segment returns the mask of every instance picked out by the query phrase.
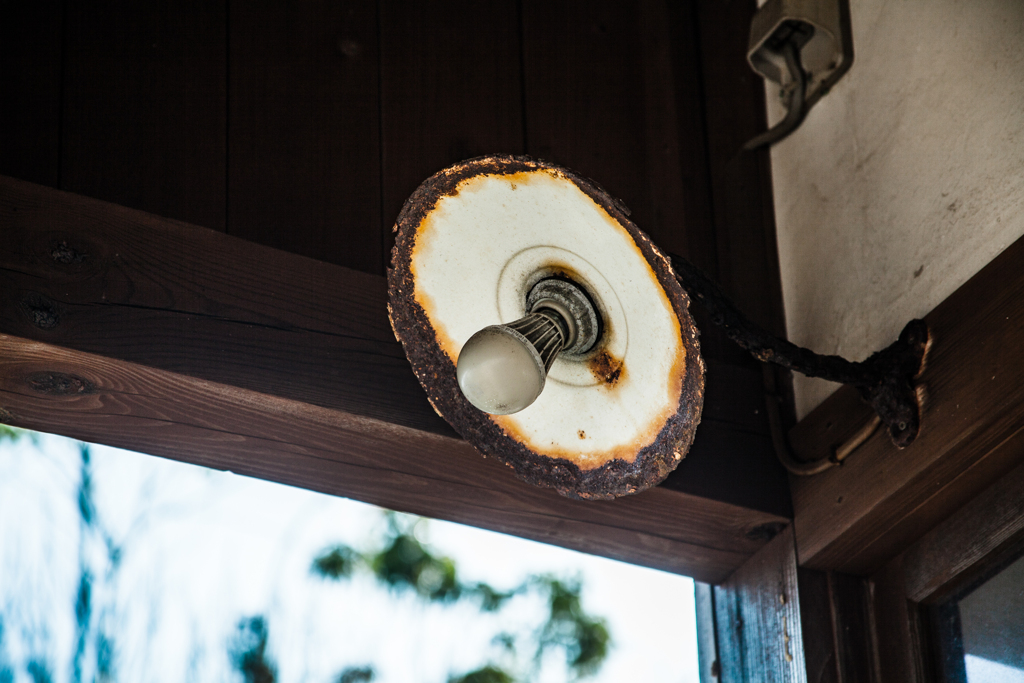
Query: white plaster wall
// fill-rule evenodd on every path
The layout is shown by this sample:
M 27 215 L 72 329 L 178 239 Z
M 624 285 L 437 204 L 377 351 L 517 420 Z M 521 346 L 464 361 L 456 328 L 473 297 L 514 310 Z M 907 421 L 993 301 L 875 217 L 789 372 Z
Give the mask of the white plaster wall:
M 1024 232 L 1024 0 L 850 0 L 855 54 L 853 66 L 828 96 L 817 104 L 799 130 L 771 150 L 780 260 L 789 339 L 818 351 L 861 359 L 894 340 L 908 319 L 923 316 Z M 838 385 L 796 376 L 797 412 L 802 416 L 828 396 Z M 781 114 L 769 88 L 769 113 L 773 122 Z

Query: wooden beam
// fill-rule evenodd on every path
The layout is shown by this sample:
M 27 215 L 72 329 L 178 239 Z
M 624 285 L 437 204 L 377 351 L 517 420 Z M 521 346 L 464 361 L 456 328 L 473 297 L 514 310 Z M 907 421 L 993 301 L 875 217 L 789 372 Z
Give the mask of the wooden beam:
M 429 407 L 387 322 L 385 279 L 264 247 L 183 223 L 13 180 L 0 180 L 0 276 L 6 294 L 0 302 L 1 332 L 145 365 L 442 434 L 455 434 Z
M 939 603 L 1003 562 L 1018 555 L 1024 540 L 1024 462 L 928 533 L 904 553 L 903 560 L 907 598 L 915 602 Z
M 1024 242 L 1021 238 L 926 316 L 934 340 L 922 380 L 927 394 L 920 437 L 904 451 L 897 451 L 881 429 L 840 466 L 815 477 L 791 479 L 797 541 L 801 565 L 862 575 L 872 573 L 1024 459 L 1024 363 L 1021 359 L 1024 337 Z M 789 436 L 797 455 L 812 459 L 826 455 L 870 418 L 870 410 L 860 402 L 851 388 L 842 388 L 797 425 Z
M 693 576 L 709 583 L 722 581 L 785 525 L 785 517 L 705 496 L 663 488 L 613 502 L 577 502 L 518 482 L 507 468 L 483 459 L 430 410 L 386 319 L 384 279 L 263 247 L 201 228 L 15 180 L 0 178 L 0 407 L 5 411 L 0 421 L 191 462 L 371 502 L 391 508 L 461 522 Z
M 721 683 L 744 683 L 748 681 L 763 681 L 769 683 L 806 683 L 807 677 L 804 653 L 798 573 L 792 530 L 788 527 L 755 555 L 725 583 L 713 588 L 716 629 Z

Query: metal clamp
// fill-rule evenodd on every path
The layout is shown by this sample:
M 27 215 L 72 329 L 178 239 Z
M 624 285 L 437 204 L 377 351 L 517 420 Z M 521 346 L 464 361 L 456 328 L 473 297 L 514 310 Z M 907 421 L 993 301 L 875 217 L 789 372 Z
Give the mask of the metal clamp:
M 777 142 L 792 133 L 800 124 L 810 109 L 849 69 L 853 61 L 853 52 L 848 0 L 768 0 L 758 11 L 751 24 L 748 59 L 753 70 L 769 81 L 779 85 L 779 96 L 787 110 L 787 116 L 770 130 L 750 140 L 743 148 L 749 150 Z

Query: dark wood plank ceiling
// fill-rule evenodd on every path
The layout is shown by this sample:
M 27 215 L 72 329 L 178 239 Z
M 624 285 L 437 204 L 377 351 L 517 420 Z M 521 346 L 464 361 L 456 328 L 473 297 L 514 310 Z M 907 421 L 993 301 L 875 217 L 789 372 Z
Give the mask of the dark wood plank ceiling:
M 488 153 L 524 153 L 555 161 L 593 178 L 632 209 L 635 222 L 667 250 L 687 256 L 716 278 L 750 315 L 778 332 L 784 329 L 767 153 L 743 153 L 740 145 L 765 127 L 763 88 L 744 60 L 753 0 L 712 1 L 509 0 L 426 3 L 373 0 L 341 3 L 205 2 L 183 0 L 68 3 L 1 0 L 0 20 L 0 173 L 196 224 L 315 259 L 382 276 L 389 257 L 392 224 L 405 198 L 430 174 L 457 160 Z M 760 368 L 719 334 L 697 310 L 704 354 L 709 362 L 707 404 L 694 449 L 666 487 L 777 514 L 791 514 L 787 481 L 773 454 L 763 407 Z

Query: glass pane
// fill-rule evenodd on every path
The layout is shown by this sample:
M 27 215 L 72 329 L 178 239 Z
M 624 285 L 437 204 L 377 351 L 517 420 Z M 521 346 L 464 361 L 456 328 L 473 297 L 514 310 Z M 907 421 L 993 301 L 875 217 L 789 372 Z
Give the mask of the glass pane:
M 1021 558 L 959 601 L 960 627 L 968 683 L 1024 683 L 1024 558 Z
M 0 683 L 87 681 L 338 683 L 560 682 L 582 678 L 595 683 L 631 680 L 698 683 L 693 588 L 691 579 L 465 526 L 392 513 L 362 503 L 139 454 L 45 435 L 6 436 L 0 425 Z

